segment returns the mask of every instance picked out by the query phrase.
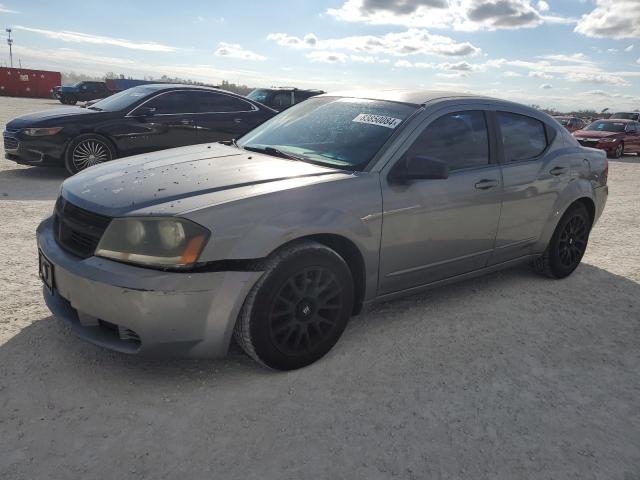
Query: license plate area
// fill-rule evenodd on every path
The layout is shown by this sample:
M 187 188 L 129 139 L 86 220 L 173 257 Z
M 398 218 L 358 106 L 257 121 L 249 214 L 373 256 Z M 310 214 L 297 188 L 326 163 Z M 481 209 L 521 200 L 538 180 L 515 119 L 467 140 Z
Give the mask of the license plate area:
M 39 249 L 39 276 L 42 281 L 49 291 L 53 294 L 55 284 L 54 281 L 54 268 L 52 263 L 45 257 L 43 253 Z

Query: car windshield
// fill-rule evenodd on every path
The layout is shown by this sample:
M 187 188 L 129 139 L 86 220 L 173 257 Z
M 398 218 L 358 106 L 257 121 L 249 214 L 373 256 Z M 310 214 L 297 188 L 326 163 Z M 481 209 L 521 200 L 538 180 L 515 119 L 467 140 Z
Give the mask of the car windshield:
M 585 130 L 590 131 L 618 132 L 624 132 L 626 124 L 622 122 L 615 122 L 597 121 L 590 124 Z
M 139 87 L 134 87 L 115 94 L 97 102 L 91 105 L 90 109 L 105 111 L 119 111 L 129 107 L 138 101 L 147 96 L 156 90 L 143 86 Z
M 264 89 L 256 89 L 247 95 L 247 98 L 260 103 L 264 103 L 268 98 L 270 93 L 270 90 Z
M 418 107 L 387 101 L 340 97 L 315 97 L 299 104 L 272 118 L 240 139 L 237 143 L 239 147 L 275 155 L 292 157 L 312 163 L 352 170 L 359 170 L 369 162 L 396 130 Z
M 619 119 L 635 120 L 639 117 L 639 113 L 631 113 L 619 112 L 621 113 L 616 113 L 610 118 Z

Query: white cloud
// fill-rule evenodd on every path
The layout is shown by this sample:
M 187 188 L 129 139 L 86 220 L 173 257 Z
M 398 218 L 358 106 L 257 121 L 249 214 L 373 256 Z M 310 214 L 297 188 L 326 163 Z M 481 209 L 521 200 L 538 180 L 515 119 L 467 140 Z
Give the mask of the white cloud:
M 531 0 L 345 0 L 341 7 L 328 9 L 327 14 L 344 21 L 353 22 L 361 22 L 377 25 L 401 25 L 407 27 L 432 28 L 450 28 L 467 31 L 482 29 L 493 29 L 534 27 L 546 22 L 555 23 L 567 23 L 575 21 L 561 17 L 542 15 L 550 9 L 548 3 L 543 0 L 538 1 L 536 7 L 532 6 Z
M 327 51 L 312 51 L 305 55 L 309 59 L 314 62 L 327 63 L 345 63 L 348 57 L 343 53 Z
M 215 51 L 215 55 L 225 57 L 238 59 L 245 60 L 262 61 L 266 59 L 266 57 L 246 49 L 237 44 L 233 44 L 224 42 L 219 42 L 218 47 Z
M 539 89 L 552 89 L 553 87 L 553 85 L 546 83 L 548 84 L 544 84 L 540 85 Z
M 0 4 L 0 13 L 15 13 L 13 14 L 21 13 L 17 11 L 9 8 L 4 5 L 5 4 Z
M 576 32 L 592 37 L 629 38 L 635 38 L 640 37 L 640 2 L 636 0 L 596 0 L 596 8 L 588 14 L 582 16 L 575 29 Z
M 504 71 L 504 76 L 507 77 L 514 78 L 521 77 L 523 76 L 519 73 L 512 71 L 506 71 L 505 73 Z
M 550 7 L 548 3 L 544 0 L 540 0 L 537 4 L 537 8 L 539 12 L 546 12 L 550 10 Z
M 629 52 L 633 51 L 634 47 L 634 45 L 632 44 L 630 45 L 624 49 L 625 52 Z
M 545 73 L 541 71 L 530 71 L 528 75 L 529 77 L 534 78 L 549 79 L 553 79 L 554 77 L 555 76 L 551 75 Z
M 466 56 L 479 54 L 481 50 L 468 42 L 458 42 L 447 36 L 433 34 L 423 29 L 412 29 L 397 33 L 393 32 L 378 36 L 372 35 L 355 36 L 329 39 L 318 39 L 315 35 L 313 45 L 305 40 L 310 34 L 305 35 L 305 39 L 283 33 L 272 33 L 267 36 L 268 40 L 275 41 L 278 45 L 300 49 L 313 49 L 334 51 L 339 50 L 351 51 L 366 55 L 384 54 L 394 56 L 405 56 L 423 54 L 445 56 Z
M 600 73 L 574 72 L 570 72 L 565 75 L 565 79 L 569 81 L 576 82 L 588 83 L 603 84 L 615 86 L 628 86 L 631 84 L 621 76 L 614 74 L 604 72 Z
M 141 42 L 83 33 L 70 31 L 55 31 L 40 29 L 17 25 L 13 27 L 16 30 L 20 30 L 43 35 L 49 38 L 66 42 L 107 45 L 115 46 L 130 49 L 155 52 L 174 52 L 178 48 L 153 42 Z
M 585 54 L 581 53 L 576 53 L 572 55 L 560 54 L 556 54 L 546 55 L 538 57 L 542 59 L 549 60 L 557 62 L 564 62 L 584 64 L 594 64 Z

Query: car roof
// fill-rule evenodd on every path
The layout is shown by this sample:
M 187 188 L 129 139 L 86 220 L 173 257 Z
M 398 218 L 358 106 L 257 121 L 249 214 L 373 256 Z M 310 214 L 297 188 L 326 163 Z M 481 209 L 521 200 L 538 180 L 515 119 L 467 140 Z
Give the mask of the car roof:
M 596 121 L 598 121 L 610 123 L 636 123 L 636 121 L 631 119 L 615 119 L 611 118 L 609 119 L 600 119 Z
M 349 97 L 398 102 L 410 104 L 419 105 L 438 100 L 450 99 L 483 99 L 496 101 L 497 99 L 480 95 L 456 92 L 448 91 L 420 90 L 393 89 L 385 90 L 364 90 L 350 90 L 326 93 L 322 96 L 332 96 Z
M 206 86 L 186 84 L 181 84 L 159 83 L 155 84 L 142 84 L 132 88 L 142 87 L 150 90 L 177 89 L 194 89 L 214 91 L 222 91 L 226 93 L 233 93 L 219 88 Z

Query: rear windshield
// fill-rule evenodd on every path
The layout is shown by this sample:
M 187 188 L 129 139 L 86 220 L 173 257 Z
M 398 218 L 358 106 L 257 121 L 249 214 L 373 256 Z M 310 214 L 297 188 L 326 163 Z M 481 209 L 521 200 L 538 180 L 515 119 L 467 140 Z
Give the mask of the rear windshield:
M 265 89 L 256 89 L 247 95 L 247 98 L 260 103 L 263 103 L 267 101 L 271 92 L 271 90 Z
M 570 123 L 570 119 L 566 118 L 556 118 L 556 119 L 561 125 L 566 126 Z
M 619 119 L 636 120 L 640 114 L 640 113 L 635 113 L 621 112 L 619 113 L 615 113 L 611 118 L 615 119 Z
M 261 150 L 269 147 L 304 161 L 351 170 L 358 170 L 365 167 L 399 127 L 419 107 L 394 102 L 344 97 L 314 97 L 292 107 L 269 120 L 240 139 L 237 144 L 242 148 Z
M 590 124 L 585 130 L 590 131 L 620 132 L 624 132 L 625 130 L 626 123 L 620 122 L 613 122 L 597 121 Z

